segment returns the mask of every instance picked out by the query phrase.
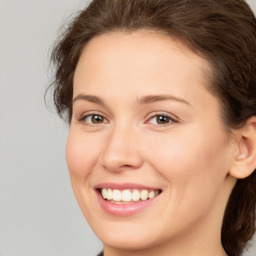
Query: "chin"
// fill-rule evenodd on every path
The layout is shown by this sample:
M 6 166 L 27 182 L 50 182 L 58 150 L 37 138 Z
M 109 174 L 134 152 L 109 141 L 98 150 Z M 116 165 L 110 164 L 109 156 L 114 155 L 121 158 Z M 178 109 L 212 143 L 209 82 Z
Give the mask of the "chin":
M 136 225 L 127 222 L 126 225 L 116 225 L 112 223 L 111 225 L 100 225 L 96 227 L 92 227 L 95 233 L 98 237 L 103 243 L 105 245 L 116 248 L 127 250 L 140 250 L 152 247 L 161 241 L 159 233 L 155 229 L 153 233 L 150 229 L 146 227 L 149 225 L 143 226 L 145 227 Z
M 140 237 L 139 235 L 135 237 L 129 234 L 129 233 L 125 233 L 127 234 L 122 236 L 110 235 L 100 235 L 99 237 L 103 244 L 111 247 L 126 250 L 136 251 L 139 250 L 144 250 L 151 247 L 157 242 L 153 240 L 153 239 L 149 237 L 150 234 L 148 236 L 148 237 Z

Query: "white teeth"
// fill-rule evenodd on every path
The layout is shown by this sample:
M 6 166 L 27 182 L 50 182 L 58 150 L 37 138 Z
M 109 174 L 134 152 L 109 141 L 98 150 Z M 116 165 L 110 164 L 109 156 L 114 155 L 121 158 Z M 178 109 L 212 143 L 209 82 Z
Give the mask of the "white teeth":
M 140 199 L 140 192 L 138 190 L 134 190 L 132 193 L 132 200 L 135 201 L 139 201 Z
M 143 200 L 143 201 L 148 199 L 148 191 L 146 190 L 142 190 L 141 193 L 140 198 L 141 196 L 141 200 Z
M 113 190 L 113 200 L 118 202 L 121 201 L 122 197 L 122 194 L 120 190 Z
M 107 189 L 103 188 L 102 191 L 102 195 L 104 199 L 107 199 L 108 195 Z
M 103 198 L 109 201 L 111 201 L 115 203 L 128 202 L 135 202 L 140 200 L 145 201 L 145 200 L 153 198 L 159 194 L 159 190 L 153 190 L 147 191 L 149 190 L 144 189 L 140 191 L 136 189 L 132 190 L 127 189 L 123 190 L 113 189 L 115 190 L 104 188 L 100 190 Z
M 150 199 L 154 197 L 156 195 L 154 191 L 150 191 L 148 195 L 148 199 L 149 197 Z
M 113 198 L 113 194 L 111 189 L 108 189 L 107 192 L 107 200 L 112 200 Z
M 124 190 L 122 193 L 122 201 L 127 202 L 131 201 L 132 195 L 130 191 L 131 190 Z

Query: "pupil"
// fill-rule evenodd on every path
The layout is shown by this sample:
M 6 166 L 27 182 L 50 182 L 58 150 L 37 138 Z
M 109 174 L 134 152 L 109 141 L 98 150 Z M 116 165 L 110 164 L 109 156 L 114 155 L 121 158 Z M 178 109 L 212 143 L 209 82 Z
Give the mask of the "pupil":
M 92 118 L 92 122 L 95 123 L 101 123 L 102 121 L 102 117 L 98 115 L 94 115 Z
M 157 119 L 157 123 L 160 124 L 165 124 L 169 122 L 169 121 L 168 117 L 164 116 L 158 116 Z

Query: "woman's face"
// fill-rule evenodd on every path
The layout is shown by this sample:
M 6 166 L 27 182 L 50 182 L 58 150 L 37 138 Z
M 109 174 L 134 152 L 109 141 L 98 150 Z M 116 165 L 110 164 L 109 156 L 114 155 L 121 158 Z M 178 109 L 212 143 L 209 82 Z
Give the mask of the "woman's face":
M 208 63 L 174 39 L 147 31 L 140 31 L 131 33 L 112 33 L 99 36 L 91 40 L 83 51 L 75 72 L 74 81 L 73 112 L 67 144 L 67 161 L 73 189 L 82 212 L 95 233 L 107 246 L 130 249 L 142 249 L 182 240 L 200 235 L 206 242 L 208 237 L 218 240 L 224 210 L 231 188 L 228 174 L 234 154 L 234 146 L 230 141 L 220 116 L 220 105 L 215 97 L 206 89 L 208 82 L 207 77 Z

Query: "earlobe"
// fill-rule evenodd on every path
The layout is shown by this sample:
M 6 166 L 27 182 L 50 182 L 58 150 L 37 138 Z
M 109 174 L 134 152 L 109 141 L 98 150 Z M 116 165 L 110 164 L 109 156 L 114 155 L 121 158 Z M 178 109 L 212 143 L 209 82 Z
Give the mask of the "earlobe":
M 230 169 L 230 175 L 238 179 L 242 179 L 247 177 L 251 175 L 254 171 L 256 168 L 256 116 L 252 116 L 254 117 L 249 118 L 246 122 L 241 128 L 236 131 L 236 136 L 237 146 L 238 150 L 236 155 L 234 157 L 234 162 L 231 168 Z

